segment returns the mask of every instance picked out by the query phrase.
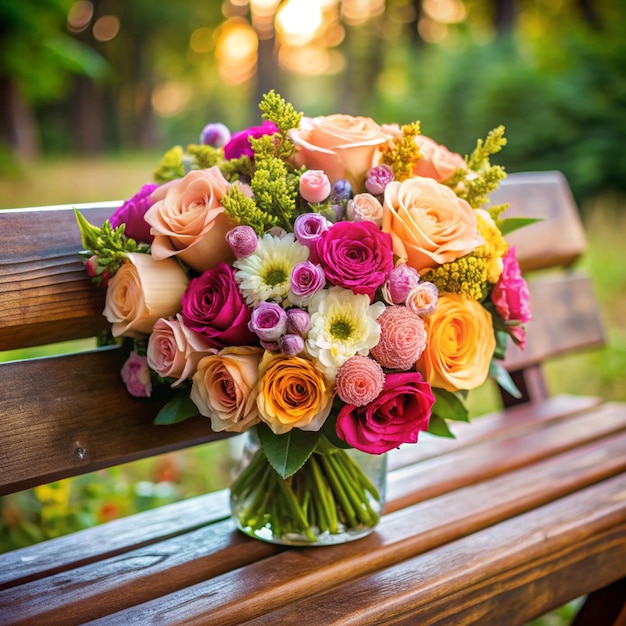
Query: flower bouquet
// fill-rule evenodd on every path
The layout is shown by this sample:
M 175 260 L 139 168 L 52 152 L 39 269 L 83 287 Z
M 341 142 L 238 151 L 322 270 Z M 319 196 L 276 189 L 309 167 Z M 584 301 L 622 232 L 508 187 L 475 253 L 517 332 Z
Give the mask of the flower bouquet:
M 251 434 L 244 467 L 230 488 L 233 516 L 242 531 L 269 541 L 311 545 L 342 541 L 364 535 L 376 525 L 384 502 L 384 453 L 417 440 L 420 430 L 451 437 L 448 420 L 467 420 L 466 393 L 492 377 L 514 395 L 516 388 L 500 364 L 509 338 L 524 346 L 524 325 L 530 318 L 528 292 L 515 257 L 502 235 L 530 220 L 501 218 L 505 206 L 482 208 L 506 173 L 489 159 L 505 144 L 503 127 L 493 130 L 465 159 L 420 133 L 419 123 L 379 125 L 371 119 L 338 114 L 308 119 L 272 91 L 260 102 L 263 124 L 232 134 L 223 124 L 208 124 L 198 144 L 169 149 L 155 171 L 155 183 L 146 185 L 98 228 L 77 212 L 87 273 L 107 291 L 104 314 L 111 325 L 111 337 L 131 349 L 121 373 L 131 395 L 149 396 L 154 385 L 170 386 L 173 396 L 156 417 L 156 424 L 170 424 L 198 414 L 210 418 L 212 430 Z

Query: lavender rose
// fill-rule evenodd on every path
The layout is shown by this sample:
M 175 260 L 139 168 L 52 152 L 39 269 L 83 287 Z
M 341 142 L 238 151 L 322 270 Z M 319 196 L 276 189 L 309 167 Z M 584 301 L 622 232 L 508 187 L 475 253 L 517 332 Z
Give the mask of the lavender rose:
M 109 220 L 112 226 L 116 228 L 125 223 L 125 228 L 124 232 L 126 236 L 133 239 L 138 242 L 152 243 L 154 238 L 150 231 L 150 225 L 144 220 L 144 216 L 147 210 L 152 206 L 153 202 L 151 198 L 152 193 L 158 188 L 158 184 L 152 183 L 143 185 L 139 191 L 129 199 L 113 213 Z
M 394 174 L 392 168 L 385 164 L 381 164 L 369 170 L 365 183 L 365 187 L 368 192 L 374 195 L 382 195 L 388 183 L 394 180 Z
M 182 318 L 187 327 L 203 336 L 212 347 L 219 349 L 229 346 L 258 345 L 258 338 L 247 328 L 251 318 L 251 312 L 241 296 L 231 267 L 222 262 L 191 281 L 182 297 Z
M 268 302 L 262 301 L 256 306 L 252 312 L 250 321 L 248 325 L 249 329 L 253 332 L 264 342 L 273 342 L 278 341 L 281 336 L 286 333 L 288 320 L 285 310 L 279 305 L 273 302 Z
M 223 123 L 209 123 L 204 128 L 200 136 L 200 140 L 202 144 L 211 146 L 217 148 L 223 147 L 231 140 L 231 132 Z
M 279 348 L 282 353 L 283 354 L 289 357 L 295 356 L 301 353 L 305 347 L 304 339 L 299 334 L 289 334 L 289 333 L 282 336 L 279 341 Z
M 150 370 L 145 356 L 140 356 L 133 350 L 121 368 L 121 375 L 124 382 L 130 395 L 137 397 L 150 397 L 152 389 Z
M 393 267 L 393 257 L 391 236 L 381 231 L 371 220 L 361 222 L 338 222 L 320 236 L 311 252 L 314 262 L 319 262 L 329 283 L 351 290 L 357 294 L 368 294 L 372 299 L 377 289 L 384 283 Z
M 229 141 L 224 147 L 224 155 L 227 160 L 238 158 L 243 156 L 247 156 L 252 159 L 254 157 L 254 153 L 249 141 L 249 137 L 258 138 L 264 135 L 271 135 L 278 132 L 278 127 L 272 122 L 266 119 L 262 125 L 253 127 L 234 133 Z
M 322 267 L 309 261 L 304 261 L 296 265 L 292 270 L 290 277 L 290 285 L 289 298 L 295 304 L 302 305 L 316 293 L 325 286 L 326 279 Z
M 298 308 L 292 308 L 287 311 L 287 329 L 288 333 L 294 333 L 303 336 L 307 334 L 311 325 L 311 321 L 310 314 L 305 310 Z
M 352 404 L 347 404 L 342 407 L 338 415 L 336 429 L 338 436 L 352 447 L 371 454 L 381 454 L 399 446 L 403 443 L 417 443 L 419 431 L 427 430 L 432 408 L 435 398 L 430 386 L 418 372 L 390 373 L 385 378 L 383 389 L 376 399 L 365 406 L 358 407 Z
M 301 244 L 310 248 L 321 235 L 325 231 L 332 226 L 331 222 L 319 213 L 305 213 L 298 216 L 294 223 L 294 234 L 297 241 Z
M 226 239 L 235 256 L 239 259 L 249 256 L 255 251 L 258 241 L 257 235 L 253 228 L 247 225 L 240 225 L 230 230 L 226 235 Z
M 401 263 L 394 267 L 389 274 L 384 293 L 386 300 L 391 304 L 404 304 L 408 295 L 414 287 L 418 286 L 420 279 L 420 274 L 413 268 L 405 263 Z

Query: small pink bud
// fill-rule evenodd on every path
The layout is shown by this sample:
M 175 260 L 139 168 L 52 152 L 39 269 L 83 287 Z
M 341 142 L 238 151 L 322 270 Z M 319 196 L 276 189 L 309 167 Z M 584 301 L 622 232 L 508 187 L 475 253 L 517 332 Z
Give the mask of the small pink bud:
M 326 174 L 321 170 L 308 170 L 302 174 L 299 184 L 299 192 L 303 199 L 310 203 L 316 204 L 322 202 L 327 199 L 331 192 L 331 184 Z

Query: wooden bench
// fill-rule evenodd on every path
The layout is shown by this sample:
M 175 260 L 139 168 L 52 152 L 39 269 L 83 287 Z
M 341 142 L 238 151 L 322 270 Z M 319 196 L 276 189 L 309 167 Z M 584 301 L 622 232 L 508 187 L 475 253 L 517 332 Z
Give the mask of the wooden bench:
M 510 175 L 495 200 L 511 202 L 510 215 L 546 216 L 546 220 L 514 234 L 519 255 L 525 269 L 566 268 L 555 274 L 541 271 L 531 287 L 535 320 L 530 326 L 526 352 L 511 352 L 507 363 L 523 395 L 521 403 L 505 396 L 506 409 L 458 426 L 455 440 L 429 438 L 390 454 L 387 511 L 375 533 L 359 541 L 326 548 L 290 549 L 253 540 L 236 531 L 229 517 L 227 492 L 217 492 L 122 519 L 47 542 L 0 555 L 0 624 L 9 624 L 303 624 L 522 624 L 582 595 L 590 594 L 575 624 L 626 624 L 626 405 L 590 397 L 548 394 L 540 365 L 555 354 L 602 345 L 603 334 L 589 279 L 569 267 L 584 249 L 584 235 L 567 185 L 560 173 Z M 217 439 L 206 419 L 197 418 L 171 427 L 155 427 L 150 423 L 164 399 L 136 400 L 129 396 L 119 376 L 120 350 L 108 348 L 67 355 L 2 363 L 0 410 L 0 495 L 77 474 Z M 76 254 L 81 244 L 71 207 L 0 211 L 0 346 L 6 350 L 94 336 L 104 327 L 103 293 L 90 284 Z M 81 208 L 92 223 L 100 223 L 112 212 L 112 203 Z

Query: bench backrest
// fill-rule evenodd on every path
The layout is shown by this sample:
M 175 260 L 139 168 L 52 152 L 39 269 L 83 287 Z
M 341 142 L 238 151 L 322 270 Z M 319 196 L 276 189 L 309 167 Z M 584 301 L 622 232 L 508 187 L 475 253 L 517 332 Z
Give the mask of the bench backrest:
M 0 364 L 2 391 L 0 399 L 0 495 L 125 462 L 214 440 L 225 435 L 212 433 L 209 420 L 199 417 L 171 426 L 152 426 L 152 420 L 167 398 L 158 394 L 149 400 L 131 398 L 119 374 L 124 356 L 115 346 L 79 350 L 56 356 L 14 359 Z M 1 247 L 0 252 L 0 350 L 12 350 L 92 338 L 107 326 L 101 314 L 104 304 L 104 290 L 95 288 L 87 277 L 77 251 L 82 248 L 72 206 L 0 210 Z M 581 255 L 586 244 L 581 223 L 566 180 L 557 172 L 510 175 L 493 198 L 494 203 L 511 202 L 508 215 L 545 217 L 544 221 L 522 229 L 511 236 L 524 269 L 567 268 Z M 569 271 L 557 278 L 543 276 L 531 293 L 534 317 L 529 329 L 526 352 L 511 350 L 507 366 L 514 372 L 531 371 L 550 356 L 574 349 L 600 345 L 604 339 L 589 280 Z M 113 211 L 117 203 L 105 203 L 77 206 L 92 224 L 101 224 Z M 525 401 L 541 395 L 525 389 Z

